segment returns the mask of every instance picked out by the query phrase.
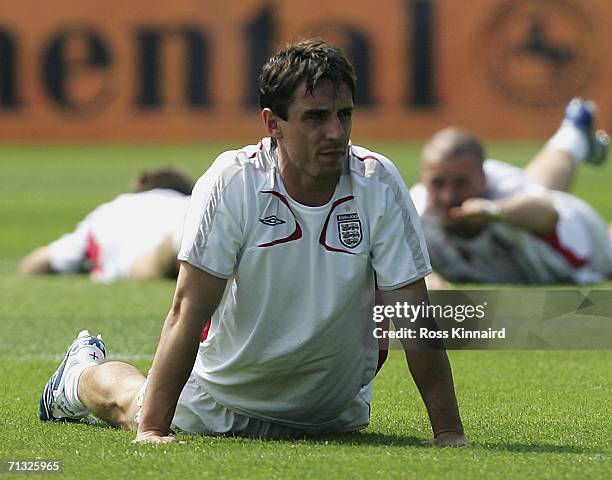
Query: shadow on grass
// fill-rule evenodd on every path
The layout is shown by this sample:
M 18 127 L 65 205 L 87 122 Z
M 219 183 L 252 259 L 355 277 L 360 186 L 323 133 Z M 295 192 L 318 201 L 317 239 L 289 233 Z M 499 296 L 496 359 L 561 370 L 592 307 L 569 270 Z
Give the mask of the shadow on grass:
M 410 436 L 402 436 L 368 432 L 353 432 L 351 433 L 339 434 L 294 436 L 273 438 L 257 437 L 235 433 L 203 436 L 205 438 L 230 439 L 241 442 L 253 442 L 287 443 L 302 442 L 314 445 L 323 444 L 332 444 L 350 446 L 386 446 L 409 447 L 430 447 L 431 443 L 426 439 Z M 200 436 L 184 433 L 179 433 L 177 437 L 184 440 Z
M 492 444 L 484 443 L 486 444 L 474 443 L 473 446 L 487 450 L 492 450 L 505 451 L 513 453 L 544 453 L 567 454 L 605 453 L 605 452 L 589 448 L 585 448 L 574 446 L 542 444 L 516 444 L 508 443 Z
M 242 442 L 277 442 L 281 443 L 304 442 L 315 445 L 330 443 L 345 446 L 369 446 L 435 448 L 430 440 L 419 437 L 370 432 L 366 431 L 316 436 L 310 436 L 287 438 L 259 438 L 234 434 L 206 435 L 199 435 L 183 433 L 179 433 L 177 439 L 187 441 L 199 438 L 233 439 Z M 519 454 L 525 453 L 572 454 L 597 454 L 608 455 L 608 452 L 593 448 L 587 448 L 567 445 L 511 443 L 492 443 L 470 442 L 468 438 L 469 445 L 465 447 L 450 447 L 454 449 L 479 449 L 487 451 L 502 451 Z M 134 433 L 120 430 L 100 420 L 81 421 L 71 422 L 57 422 L 49 425 L 73 424 L 83 428 L 91 428 L 107 430 L 114 430 L 123 434 L 135 435 Z
M 365 446 L 408 447 L 433 448 L 432 441 L 412 436 L 405 436 L 371 432 L 357 432 L 337 435 L 327 435 L 312 437 L 305 437 L 294 439 L 262 439 L 266 441 L 303 441 L 316 444 L 331 442 L 338 445 Z M 604 454 L 605 452 L 596 449 L 565 445 L 508 443 L 499 443 L 495 444 L 489 443 L 469 442 L 468 449 L 479 449 L 491 451 L 503 451 L 511 453 L 529 453 L 570 454 Z
M 432 448 L 432 444 L 430 440 L 411 436 L 403 436 L 386 434 L 371 432 L 360 432 L 341 435 L 335 435 L 313 438 L 309 440 L 317 442 L 324 441 L 332 441 L 339 444 L 362 445 L 373 445 Z M 469 448 L 477 448 L 485 450 L 500 451 L 504 451 L 512 453 L 542 453 L 565 454 L 583 454 L 606 453 L 600 450 L 568 445 L 559 445 L 536 443 L 531 444 L 517 443 L 490 443 L 470 442 L 468 437 Z
M 309 439 L 314 442 L 329 441 L 340 444 L 355 445 L 371 445 L 430 448 L 433 446 L 431 441 L 416 437 L 410 436 L 401 436 L 370 432 L 361 432 L 342 435 L 336 435 L 313 438 Z M 601 450 L 568 445 L 559 445 L 535 443 L 531 444 L 515 443 L 500 443 L 494 444 L 490 443 L 470 442 L 468 438 L 469 446 L 466 448 L 475 448 L 492 451 L 504 451 L 512 453 L 541 453 L 564 454 L 605 454 Z
M 432 444 L 427 440 L 418 437 L 393 435 L 371 432 L 357 432 L 335 435 L 325 435 L 314 437 L 309 437 L 305 439 L 315 443 L 332 442 L 337 444 L 361 446 L 388 446 L 411 447 L 425 447 L 429 448 Z

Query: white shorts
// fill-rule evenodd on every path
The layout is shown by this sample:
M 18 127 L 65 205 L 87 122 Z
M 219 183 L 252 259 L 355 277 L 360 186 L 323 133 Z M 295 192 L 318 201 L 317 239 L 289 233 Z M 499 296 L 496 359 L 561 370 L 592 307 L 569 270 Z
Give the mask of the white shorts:
M 307 427 L 287 425 L 250 417 L 235 412 L 220 404 L 205 391 L 191 375 L 187 381 L 180 395 L 170 429 L 174 433 L 183 433 L 205 435 L 232 435 L 262 438 L 297 438 L 307 436 L 353 432 L 366 428 L 369 424 L 372 388 L 371 384 L 364 386 L 350 403 L 345 411 L 333 422 L 323 427 Z M 137 401 L 138 409 L 134 417 L 134 421 L 137 426 L 140 422 L 141 410 L 148 381 L 147 377 L 138 394 Z

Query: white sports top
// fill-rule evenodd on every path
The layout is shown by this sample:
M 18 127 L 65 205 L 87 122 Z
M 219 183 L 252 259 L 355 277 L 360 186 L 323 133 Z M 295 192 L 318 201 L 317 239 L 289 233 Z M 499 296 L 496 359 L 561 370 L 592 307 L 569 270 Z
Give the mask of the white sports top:
M 604 220 L 585 202 L 567 193 L 549 190 L 528 180 L 521 169 L 497 160 L 486 160 L 483 165 L 487 183 L 486 198 L 493 199 L 507 198 L 523 193 L 549 196 L 560 216 L 555 233 L 545 236 L 538 236 L 502 222 L 493 222 L 474 238 L 463 238 L 448 234 L 441 225 L 436 217 L 428 213 L 428 193 L 423 184 L 417 184 L 411 190 L 415 205 L 421 217 L 433 268 L 449 281 L 457 282 L 508 283 L 588 283 L 605 281 L 612 273 L 612 246 Z
M 323 425 L 334 420 L 357 394 L 374 377 L 378 358 L 377 341 L 372 335 L 372 312 L 375 284 L 381 289 L 396 289 L 414 282 L 431 271 L 418 217 L 400 175 L 388 159 L 353 145 L 332 199 L 324 206 L 308 207 L 297 203 L 286 192 L 280 175 L 275 150 L 268 138 L 258 144 L 221 154 L 195 185 L 179 258 L 211 274 L 228 280 L 223 298 L 212 318 L 208 336 L 201 345 L 194 369 L 195 378 L 218 402 L 235 411 L 253 417 L 298 426 Z
M 53 270 L 62 273 L 70 273 L 84 270 L 89 271 L 93 279 L 105 282 L 127 278 L 135 261 L 158 245 L 170 234 L 177 252 L 179 248 L 184 219 L 189 203 L 189 197 L 169 189 L 154 189 L 146 192 L 122 194 L 111 201 L 97 207 L 79 224 L 74 232 L 64 235 L 50 245 L 50 262 Z

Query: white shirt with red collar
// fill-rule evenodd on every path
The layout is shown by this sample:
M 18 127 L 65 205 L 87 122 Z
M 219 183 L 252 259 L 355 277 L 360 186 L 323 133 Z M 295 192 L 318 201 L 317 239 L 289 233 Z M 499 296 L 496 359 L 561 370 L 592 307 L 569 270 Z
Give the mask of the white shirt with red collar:
M 375 282 L 381 290 L 399 288 L 421 279 L 431 271 L 419 220 L 406 187 L 397 170 L 387 158 L 352 145 L 335 191 L 328 204 L 315 207 L 301 205 L 289 196 L 282 182 L 275 150 L 268 138 L 258 144 L 221 154 L 195 185 L 179 258 L 215 276 L 228 279 L 224 296 L 212 319 L 206 340 L 202 343 L 193 373 L 200 384 L 218 402 L 234 411 L 252 417 L 297 426 L 320 426 L 333 421 L 374 377 L 378 360 L 378 346 L 373 334 L 372 312 Z

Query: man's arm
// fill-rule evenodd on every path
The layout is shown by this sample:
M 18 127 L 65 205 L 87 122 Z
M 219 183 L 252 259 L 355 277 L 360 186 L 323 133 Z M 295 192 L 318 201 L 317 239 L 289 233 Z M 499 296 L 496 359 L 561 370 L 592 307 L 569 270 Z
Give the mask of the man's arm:
M 85 257 L 88 244 L 88 240 L 91 229 L 91 217 L 92 213 L 80 222 L 77 227 L 73 232 L 63 235 L 59 238 L 43 246 L 37 248 L 23 258 L 20 263 L 19 268 L 20 273 L 25 276 L 30 276 L 51 273 L 77 273 L 83 271 Z
M 465 201 L 461 206 L 453 208 L 450 212 L 453 219 L 470 223 L 476 226 L 493 221 L 501 221 L 529 231 L 537 235 L 545 235 L 554 231 L 559 219 L 558 213 L 550 199 L 546 197 L 526 194 L 507 199 L 491 200 L 480 198 L 471 198 Z
M 53 270 L 51 266 L 50 258 L 49 245 L 46 246 L 38 247 L 27 255 L 20 261 L 19 268 L 20 274 L 26 276 L 31 276 L 49 273 L 53 273 Z
M 409 369 L 426 407 L 434 435 L 434 443 L 439 446 L 448 445 L 465 445 L 464 431 L 455 394 L 451 368 L 445 350 L 422 342 L 415 344 L 404 344 L 406 358 Z M 385 305 L 392 305 L 408 303 L 414 305 L 429 305 L 429 300 L 424 280 L 420 280 L 412 284 L 396 290 L 386 291 L 381 291 L 382 300 Z M 421 323 L 424 319 L 417 319 L 416 323 L 410 324 L 413 328 Z M 398 326 L 407 326 L 401 320 L 393 321 Z
M 438 273 L 434 271 L 431 273 L 424 279 L 428 290 L 439 290 L 452 289 L 453 287 L 451 283 L 446 280 Z
M 191 372 L 197 352 L 201 332 L 205 323 L 213 314 L 219 303 L 227 281 L 211 275 L 183 261 L 180 268 L 177 284 L 172 306 L 163 327 L 159 344 L 153 362 L 142 408 L 142 414 L 135 441 L 151 443 L 166 442 L 169 429 L 179 396 Z

